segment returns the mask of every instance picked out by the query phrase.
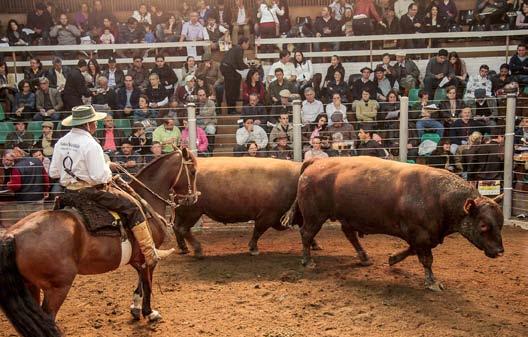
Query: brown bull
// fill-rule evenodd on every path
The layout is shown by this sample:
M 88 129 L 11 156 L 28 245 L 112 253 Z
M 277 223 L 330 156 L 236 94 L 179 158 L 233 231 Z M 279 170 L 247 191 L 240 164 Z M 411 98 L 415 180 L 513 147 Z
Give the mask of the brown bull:
M 191 206 L 182 206 L 177 209 L 174 224 L 174 230 L 182 253 L 188 252 L 184 239 L 192 245 L 196 256 L 202 256 L 201 245 L 192 234 L 190 230 L 200 218 L 204 214 L 216 221 L 224 223 L 244 222 L 254 220 L 255 224 L 252 237 L 249 243 L 249 250 L 252 255 L 258 254 L 257 242 L 260 237 L 268 228 L 272 227 L 277 230 L 284 230 L 280 220 L 287 211 L 295 199 L 298 179 L 301 167 L 300 163 L 283 160 L 264 158 L 245 158 L 215 157 L 211 158 L 199 158 L 198 162 L 200 166 L 197 176 L 197 189 L 202 193 L 197 203 Z M 297 219 L 293 221 L 298 224 Z
M 494 258 L 503 255 L 501 232 L 503 224 L 503 214 L 498 204 L 491 199 L 481 196 L 478 191 L 459 177 L 447 171 L 419 165 L 412 165 L 370 157 L 354 157 L 352 158 L 333 158 L 310 161 L 304 164 L 298 186 L 297 203 L 292 206 L 292 212 L 298 207 L 304 221 L 301 231 L 303 246 L 303 265 L 313 264 L 310 253 L 310 245 L 326 219 L 340 220 L 344 233 L 356 250 L 363 264 L 369 264 L 369 259 L 359 242 L 357 233 L 372 234 L 386 234 L 401 238 L 409 244 L 408 248 L 390 257 L 389 264 L 393 265 L 416 253 L 425 270 L 425 283 L 427 288 L 433 290 L 442 290 L 444 286 L 435 280 L 431 267 L 433 260 L 432 249 L 443 242 L 444 237 L 455 232 L 460 233 L 489 257 Z

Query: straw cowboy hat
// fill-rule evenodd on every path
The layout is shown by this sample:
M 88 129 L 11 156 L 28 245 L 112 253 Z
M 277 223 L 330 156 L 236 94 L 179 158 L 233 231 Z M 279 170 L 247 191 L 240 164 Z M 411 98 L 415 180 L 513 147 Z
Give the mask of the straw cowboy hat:
M 81 106 L 77 106 L 72 109 L 72 115 L 65 118 L 62 122 L 62 126 L 72 126 L 70 127 L 82 125 L 87 123 L 100 120 L 106 117 L 108 115 L 105 113 L 96 112 L 92 105 L 82 105 Z

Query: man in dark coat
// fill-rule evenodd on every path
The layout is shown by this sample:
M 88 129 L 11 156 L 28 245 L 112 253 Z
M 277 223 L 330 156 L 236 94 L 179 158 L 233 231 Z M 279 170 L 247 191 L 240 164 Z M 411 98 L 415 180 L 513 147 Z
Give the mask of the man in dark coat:
M 225 89 L 226 101 L 228 108 L 228 113 L 236 113 L 235 109 L 236 103 L 240 96 L 240 91 L 241 75 L 236 71 L 246 69 L 249 67 L 243 62 L 244 50 L 248 49 L 249 45 L 249 39 L 244 36 L 239 38 L 239 44 L 234 46 L 230 50 L 226 52 L 220 66 L 220 71 L 221 71 L 225 81 Z
M 63 92 L 63 101 L 65 110 L 68 111 L 75 107 L 83 104 L 82 97 L 87 97 L 91 96 L 86 84 L 86 81 L 84 77 L 81 72 L 88 66 L 85 60 L 79 60 L 77 67 L 72 69 L 68 75 L 66 79 L 66 83 Z

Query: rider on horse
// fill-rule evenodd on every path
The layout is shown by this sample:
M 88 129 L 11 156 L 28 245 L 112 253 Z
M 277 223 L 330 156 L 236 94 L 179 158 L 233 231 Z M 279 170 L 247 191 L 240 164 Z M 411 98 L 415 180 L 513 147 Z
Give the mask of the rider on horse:
M 108 186 L 112 179 L 111 164 L 107 163 L 102 149 L 93 136 L 97 127 L 97 121 L 102 119 L 108 114 L 96 112 L 93 107 L 89 106 L 77 106 L 72 109 L 72 115 L 62 121 L 62 125 L 72 127 L 71 131 L 57 141 L 55 147 L 49 172 L 50 178 L 60 178 L 60 184 L 66 188 L 65 193 L 81 193 L 86 197 L 107 209 L 119 213 L 125 217 L 124 221 L 126 226 L 131 229 L 136 239 L 148 265 L 153 265 L 159 260 L 171 254 L 175 250 L 157 250 L 155 246 L 143 212 L 130 196 Z

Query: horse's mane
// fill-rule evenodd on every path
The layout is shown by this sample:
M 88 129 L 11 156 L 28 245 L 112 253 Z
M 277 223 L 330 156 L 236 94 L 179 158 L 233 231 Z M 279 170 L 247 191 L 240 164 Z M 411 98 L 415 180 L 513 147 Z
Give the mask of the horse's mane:
M 170 157 L 176 154 L 177 153 L 182 153 L 178 151 L 175 151 L 170 153 L 164 154 L 156 158 L 145 166 L 137 173 L 136 174 L 136 178 L 140 179 L 141 175 L 147 174 L 145 172 L 149 171 L 155 167 L 157 167 Z

